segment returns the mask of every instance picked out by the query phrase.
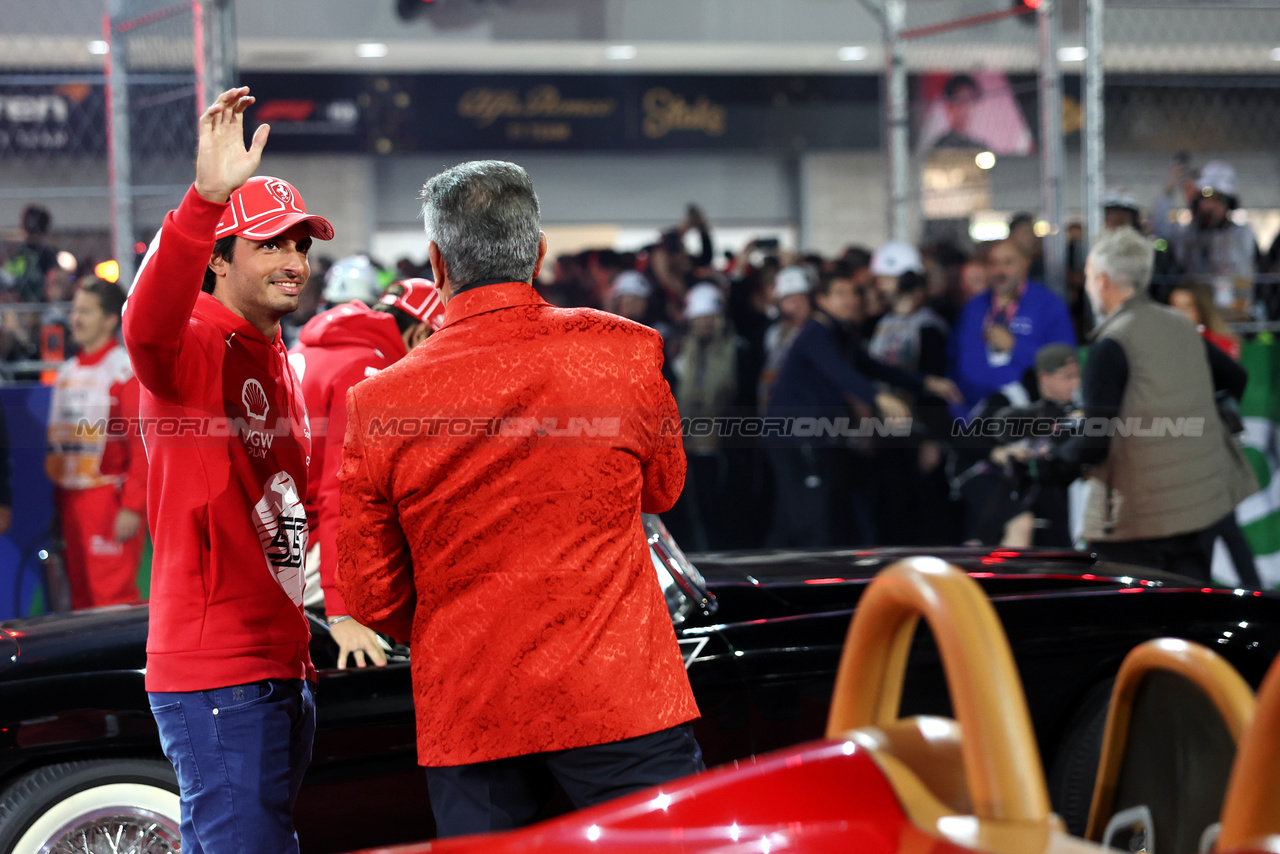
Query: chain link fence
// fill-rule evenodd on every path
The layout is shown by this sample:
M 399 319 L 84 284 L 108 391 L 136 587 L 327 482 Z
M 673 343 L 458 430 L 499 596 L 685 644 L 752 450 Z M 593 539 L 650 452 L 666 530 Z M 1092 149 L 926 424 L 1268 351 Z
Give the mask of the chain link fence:
M 190 182 L 196 137 L 197 49 L 195 34 L 198 2 L 190 0 L 112 0 L 110 73 L 112 101 L 109 105 L 108 125 L 114 144 L 109 152 L 108 167 L 115 170 L 120 193 L 115 205 L 113 226 L 117 257 L 126 276 L 132 273 L 134 254 L 160 225 L 166 212 L 177 205 Z
M 1181 284 L 1208 291 L 1219 312 L 1229 321 L 1255 324 L 1240 331 L 1280 319 L 1280 176 L 1273 149 L 1280 136 L 1280 50 L 1280 2 L 1142 2 L 1111 0 L 1103 18 L 1106 127 L 1106 181 L 1114 221 L 1121 221 L 1130 210 L 1166 249 L 1158 266 L 1158 289 L 1166 294 Z
M 65 344 L 67 305 L 80 262 L 92 263 L 110 256 L 106 151 L 104 54 L 101 4 L 79 0 L 49 0 L 41 6 L 40 26 L 24 28 L 21 34 L 3 34 L 0 55 L 0 241 L 0 382 L 12 378 L 34 379 L 60 357 Z
M 77 278 L 94 273 L 98 262 L 116 259 L 121 279 L 127 282 L 136 256 L 189 185 L 194 148 L 201 6 L 198 0 L 43 0 L 39 16 L 29 16 L 12 34 L 0 35 L 0 238 L 0 381 L 45 379 L 69 349 L 68 306 Z

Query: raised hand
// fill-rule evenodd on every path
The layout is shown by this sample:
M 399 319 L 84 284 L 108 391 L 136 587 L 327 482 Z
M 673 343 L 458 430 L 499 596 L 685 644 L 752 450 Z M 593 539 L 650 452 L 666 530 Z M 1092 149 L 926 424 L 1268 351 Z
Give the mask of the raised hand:
M 195 188 L 202 197 L 210 201 L 224 203 L 229 199 L 232 192 L 244 184 L 257 170 L 269 132 L 269 126 L 264 124 L 256 130 L 250 146 L 246 149 L 244 142 L 243 112 L 256 100 L 249 94 L 249 87 L 239 87 L 222 93 L 199 119 Z

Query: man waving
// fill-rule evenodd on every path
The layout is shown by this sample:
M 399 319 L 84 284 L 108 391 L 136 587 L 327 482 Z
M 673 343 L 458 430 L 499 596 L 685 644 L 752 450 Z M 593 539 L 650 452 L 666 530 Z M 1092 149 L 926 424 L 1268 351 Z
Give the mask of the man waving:
M 297 852 L 291 812 L 310 754 L 315 721 L 308 623 L 302 609 L 303 569 L 308 530 L 303 505 L 311 442 L 305 407 L 280 334 L 280 318 L 294 310 L 309 273 L 307 257 L 313 238 L 331 239 L 334 231 L 325 219 L 308 213 L 297 190 L 278 178 L 254 177 L 269 130 L 263 125 L 245 148 L 242 113 L 253 101 L 245 87 L 224 92 L 200 118 L 195 183 L 158 232 L 140 269 L 124 317 L 125 342 L 141 386 L 141 410 L 150 465 L 148 514 L 154 542 L 146 685 L 166 755 L 175 766 L 180 787 L 183 852 Z

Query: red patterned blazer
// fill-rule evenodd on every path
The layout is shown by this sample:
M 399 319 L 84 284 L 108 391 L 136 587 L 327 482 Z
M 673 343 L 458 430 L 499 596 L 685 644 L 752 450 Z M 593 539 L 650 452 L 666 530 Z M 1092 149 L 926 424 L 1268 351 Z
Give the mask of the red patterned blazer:
M 686 471 L 677 408 L 662 374 L 662 340 L 653 330 L 599 310 L 552 308 L 525 283 L 488 284 L 457 295 L 448 303 L 444 326 L 401 361 L 350 390 L 342 467 L 338 586 L 356 620 L 410 643 L 421 765 L 448 766 L 616 741 L 657 731 L 698 717 L 666 605 L 648 554 L 640 513 L 666 511 L 679 495 Z

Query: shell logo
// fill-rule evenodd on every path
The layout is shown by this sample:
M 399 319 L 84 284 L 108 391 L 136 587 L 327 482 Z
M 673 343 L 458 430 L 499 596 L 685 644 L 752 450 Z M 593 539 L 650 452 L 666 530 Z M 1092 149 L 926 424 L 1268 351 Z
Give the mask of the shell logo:
M 250 417 L 260 420 L 265 420 L 269 411 L 269 405 L 266 393 L 257 379 L 249 378 L 243 385 L 241 399 L 246 411 Z
M 275 197 L 285 204 L 291 204 L 293 195 L 291 188 L 286 183 L 281 180 L 275 180 L 270 182 L 266 185 L 266 189 Z

